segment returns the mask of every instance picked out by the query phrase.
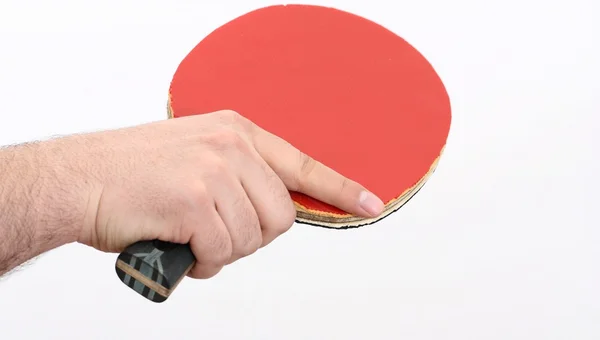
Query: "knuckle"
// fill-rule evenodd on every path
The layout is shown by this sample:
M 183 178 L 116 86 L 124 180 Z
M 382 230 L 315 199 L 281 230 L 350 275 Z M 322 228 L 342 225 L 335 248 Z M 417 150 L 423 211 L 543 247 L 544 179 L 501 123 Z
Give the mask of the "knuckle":
M 282 234 L 291 228 L 296 219 L 297 213 L 295 205 L 291 197 L 288 189 L 278 176 L 274 173 L 271 173 L 269 180 L 273 195 L 273 204 L 274 208 L 272 214 L 276 218 L 273 222 L 273 226 L 269 232 L 278 235 Z
M 299 169 L 295 176 L 294 181 L 295 190 L 302 191 L 304 184 L 314 170 L 317 165 L 317 163 L 315 159 L 302 152 L 298 152 L 299 161 L 298 159 Z
M 211 240 L 211 251 L 209 255 L 203 263 L 216 267 L 220 267 L 227 264 L 232 255 L 232 247 L 231 243 L 229 239 L 226 235 L 219 233 L 214 236 Z
M 232 150 L 237 150 L 239 151 L 246 150 L 248 146 L 242 136 L 235 130 L 231 128 L 225 128 L 205 136 L 205 142 L 207 143 L 215 149 L 219 151 Z
M 250 219 L 245 219 L 246 223 L 239 229 L 240 234 L 239 237 L 240 240 L 237 248 L 235 253 L 241 256 L 246 256 L 250 255 L 254 253 L 259 249 L 262 244 L 262 235 L 260 226 L 259 222 L 257 218 L 252 218 Z
M 226 175 L 229 171 L 229 166 L 227 162 L 224 158 L 215 155 L 211 157 L 206 157 L 202 164 L 202 168 L 201 168 L 205 178 L 214 179 Z M 203 184 L 205 189 L 207 187 Z
M 343 177 L 340 182 L 339 186 L 340 190 L 340 193 L 342 193 L 348 190 L 348 189 L 351 185 L 351 183 L 349 179 L 345 177 Z
M 252 237 L 249 237 L 247 241 L 239 253 L 242 256 L 248 256 L 253 254 L 261 247 L 262 243 L 262 237 L 260 233 L 253 233 Z
M 218 112 L 218 114 L 221 119 L 226 121 L 232 123 L 236 122 L 240 117 L 241 115 L 237 112 L 233 110 L 227 109 Z
M 181 191 L 181 199 L 177 203 L 181 212 L 185 214 L 184 216 L 196 216 L 196 214 L 202 214 L 212 207 L 213 200 L 206 185 L 203 181 L 194 181 L 192 182 L 182 184 Z
M 254 127 L 254 124 L 249 120 L 238 112 L 231 110 L 223 110 L 218 112 L 218 116 L 223 125 L 228 126 L 248 132 Z
M 308 176 L 314 169 L 317 163 L 316 163 L 315 159 L 302 152 L 300 152 L 301 173 L 302 174 L 306 176 Z
M 228 128 L 221 128 L 220 130 L 216 131 L 205 136 L 206 142 L 215 147 L 222 149 L 226 148 L 236 143 L 239 137 L 235 131 L 235 130 Z
M 199 204 L 207 203 L 209 197 L 208 190 L 205 183 L 201 181 L 196 181 L 187 185 L 188 190 L 190 198 L 191 198 L 189 203 L 193 206 L 197 206 Z
M 286 190 L 287 197 L 282 197 L 278 200 L 277 209 L 273 212 L 274 219 L 271 220 L 268 226 L 265 227 L 265 233 L 273 237 L 277 237 L 283 234 L 289 230 L 293 225 L 296 219 L 297 212 L 294 204 Z
M 184 243 L 188 242 L 191 238 L 195 231 L 195 226 L 187 221 L 185 217 L 183 217 L 180 223 L 174 225 L 174 227 L 171 231 L 171 236 L 175 243 Z M 166 229 L 165 232 L 169 232 Z

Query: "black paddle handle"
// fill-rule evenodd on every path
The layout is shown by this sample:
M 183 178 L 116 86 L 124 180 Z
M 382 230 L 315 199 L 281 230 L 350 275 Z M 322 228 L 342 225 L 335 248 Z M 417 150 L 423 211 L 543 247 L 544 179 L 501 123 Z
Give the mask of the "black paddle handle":
M 177 244 L 155 240 L 153 241 L 143 241 L 135 243 L 126 248 L 118 257 L 115 266 L 118 277 L 123 283 L 142 296 L 151 301 L 159 303 L 167 299 L 179 283 L 187 274 L 195 262 L 195 258 L 188 244 Z

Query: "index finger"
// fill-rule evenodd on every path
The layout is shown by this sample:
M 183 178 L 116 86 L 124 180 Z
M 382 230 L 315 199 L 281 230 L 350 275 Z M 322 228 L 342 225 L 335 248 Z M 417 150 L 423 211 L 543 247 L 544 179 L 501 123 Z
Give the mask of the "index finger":
M 299 192 L 336 207 L 349 213 L 365 217 L 375 217 L 382 213 L 385 205 L 379 198 L 360 184 L 342 175 L 306 154 L 281 138 L 253 124 L 251 129 L 254 145 L 259 154 L 282 180 L 289 190 Z

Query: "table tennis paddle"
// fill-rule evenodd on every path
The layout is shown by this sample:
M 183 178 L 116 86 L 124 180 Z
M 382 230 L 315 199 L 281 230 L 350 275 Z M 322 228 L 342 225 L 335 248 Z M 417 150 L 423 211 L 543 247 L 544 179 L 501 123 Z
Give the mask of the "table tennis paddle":
M 384 201 L 386 210 L 376 218 L 364 218 L 352 215 L 300 193 L 290 192 L 297 207 L 297 223 L 336 229 L 354 228 L 374 223 L 397 210 L 416 194 L 432 174 L 445 147 L 451 122 L 450 101 L 442 81 L 428 61 L 410 44 L 389 30 L 369 20 L 341 10 L 311 5 L 278 5 L 255 10 L 233 20 L 215 30 L 194 47 L 177 68 L 171 83 L 168 99 L 168 115 L 170 119 L 228 109 L 236 111 L 266 130 L 282 138 L 307 154 L 345 176 L 363 185 Z M 154 302 L 164 302 L 195 263 L 189 246 L 157 241 L 146 241 L 133 244 L 121 253 L 117 259 L 116 270 L 120 279 L 139 294 Z

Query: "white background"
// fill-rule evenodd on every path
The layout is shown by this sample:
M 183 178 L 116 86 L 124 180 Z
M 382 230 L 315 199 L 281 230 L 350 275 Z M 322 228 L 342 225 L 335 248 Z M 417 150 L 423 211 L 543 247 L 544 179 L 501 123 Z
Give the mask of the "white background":
M 406 207 L 377 225 L 354 231 L 337 232 L 299 225 L 262 251 L 228 267 L 217 276 L 207 281 L 184 280 L 167 303 L 152 305 L 119 282 L 114 270 L 115 254 L 105 254 L 80 245 L 64 246 L 45 255 L 0 282 L 0 339 L 345 339 L 578 339 L 600 339 L 600 219 L 593 209 L 598 205 L 599 138 L 594 136 L 600 124 L 600 4 L 594 0 L 516 0 L 324 1 L 305 1 L 358 13 L 391 29 L 417 47 L 433 64 L 448 88 L 453 108 L 453 122 L 446 152 L 434 177 Z M 165 118 L 166 95 L 171 77 L 181 59 L 210 31 L 241 14 L 276 1 L 158 1 L 154 0 L 52 1 L 0 0 L 0 144 L 9 144 L 58 135 L 133 125 Z

